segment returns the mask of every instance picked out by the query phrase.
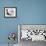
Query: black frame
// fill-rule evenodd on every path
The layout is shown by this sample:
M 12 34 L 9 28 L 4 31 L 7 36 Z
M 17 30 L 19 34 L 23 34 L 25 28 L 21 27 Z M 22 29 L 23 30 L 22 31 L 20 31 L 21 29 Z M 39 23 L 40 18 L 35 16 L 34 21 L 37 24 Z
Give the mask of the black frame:
M 16 18 L 17 16 L 17 8 L 15 7 L 4 7 L 4 18 Z M 15 8 L 16 10 L 16 16 L 14 17 L 6 17 L 5 14 L 5 8 Z

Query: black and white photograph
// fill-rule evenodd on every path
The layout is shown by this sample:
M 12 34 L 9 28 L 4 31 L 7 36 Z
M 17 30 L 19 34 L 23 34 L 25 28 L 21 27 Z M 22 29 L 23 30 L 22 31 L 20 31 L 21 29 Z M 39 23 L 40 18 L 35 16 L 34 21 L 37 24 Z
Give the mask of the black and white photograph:
M 42 46 L 43 44 L 42 43 L 46 42 L 46 25 L 37 25 L 31 24 L 33 25 L 29 24 L 22 24 L 18 25 L 18 33 L 19 35 L 18 36 L 20 44 L 20 46 L 29 46 L 33 45 L 34 46 L 34 44 L 38 45 L 36 44 L 40 45 L 40 42 Z
M 7 18 L 16 18 L 16 7 L 5 7 L 4 10 L 4 17 Z

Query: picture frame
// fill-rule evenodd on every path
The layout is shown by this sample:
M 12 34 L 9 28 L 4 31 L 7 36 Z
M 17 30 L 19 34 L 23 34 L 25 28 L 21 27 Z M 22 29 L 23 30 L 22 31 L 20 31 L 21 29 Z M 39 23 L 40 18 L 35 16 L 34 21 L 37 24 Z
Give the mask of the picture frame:
M 17 8 L 15 7 L 5 7 L 4 10 L 4 18 L 16 18 L 17 16 Z
M 22 40 L 31 40 L 31 41 L 46 41 L 46 24 L 18 24 L 18 42 L 21 42 Z M 28 32 L 26 34 L 23 32 L 23 34 L 22 34 L 23 29 L 24 31 L 27 31 L 28 30 Z M 24 36 L 29 36 L 26 38 Z M 28 35 L 27 34 L 28 33 Z M 32 32 L 33 32 L 33 33 Z M 23 35 L 24 34 L 24 35 Z M 35 35 L 35 36 L 34 36 Z M 38 35 L 39 35 L 39 36 Z M 32 36 L 33 36 L 33 37 Z M 31 37 L 32 37 L 32 38 Z M 39 37 L 39 38 L 38 38 Z

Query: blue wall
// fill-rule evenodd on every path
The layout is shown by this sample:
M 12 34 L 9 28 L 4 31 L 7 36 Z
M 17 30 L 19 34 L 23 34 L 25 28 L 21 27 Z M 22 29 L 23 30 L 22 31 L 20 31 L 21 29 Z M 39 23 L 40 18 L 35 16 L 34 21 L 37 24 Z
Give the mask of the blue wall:
M 17 20 L 20 18 L 16 17 L 18 18 L 4 18 L 4 7 L 15 7 L 16 6 L 15 3 L 16 5 L 15 0 L 1 0 L 0 3 L 0 44 L 5 44 L 6 42 L 6 45 L 9 41 L 8 40 L 8 34 L 11 32 L 16 32 L 16 35 L 18 31 L 17 30 L 17 25 L 19 21 Z M 17 41 L 18 43 L 17 38 L 15 42 L 17 43 Z
M 20 15 L 20 24 L 46 24 L 46 0 L 16 0 L 16 5 L 18 9 L 17 8 L 18 12 L 17 11 L 18 15 L 19 17 Z
M 0 3 L 0 44 L 3 43 L 8 43 L 8 41 L 7 37 L 10 32 L 16 32 L 17 33 L 18 32 L 17 27 L 18 24 L 46 24 L 46 0 L 1 0 Z M 4 12 L 4 7 L 17 7 L 17 18 L 4 18 L 4 14 L 3 10 Z M 17 40 L 16 41 L 17 43 Z

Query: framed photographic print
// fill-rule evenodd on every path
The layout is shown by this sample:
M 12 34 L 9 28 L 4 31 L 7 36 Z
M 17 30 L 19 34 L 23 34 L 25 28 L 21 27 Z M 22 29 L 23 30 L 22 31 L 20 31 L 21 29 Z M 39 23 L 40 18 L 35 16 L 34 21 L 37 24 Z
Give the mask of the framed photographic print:
M 4 17 L 7 18 L 16 18 L 16 7 L 5 7 L 4 10 Z

